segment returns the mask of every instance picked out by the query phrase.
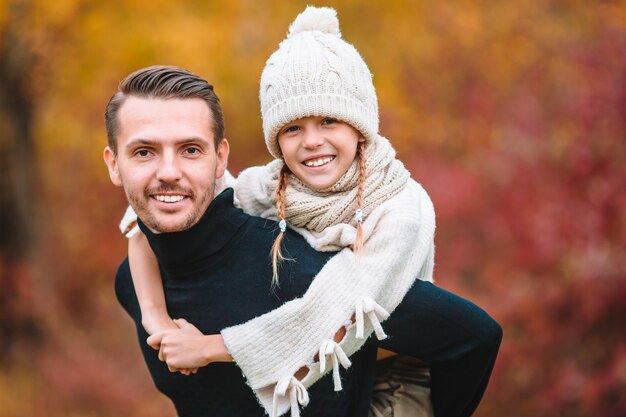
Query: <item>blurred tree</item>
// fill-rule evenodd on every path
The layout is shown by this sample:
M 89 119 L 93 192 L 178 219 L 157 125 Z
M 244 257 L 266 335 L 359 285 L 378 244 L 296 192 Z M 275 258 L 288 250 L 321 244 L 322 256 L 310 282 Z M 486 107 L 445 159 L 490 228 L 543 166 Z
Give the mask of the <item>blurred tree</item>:
M 33 303 L 37 288 L 33 281 L 39 256 L 37 249 L 40 240 L 41 212 L 41 182 L 39 153 L 36 131 L 38 123 L 38 111 L 43 102 L 42 96 L 46 91 L 50 65 L 55 60 L 58 49 L 66 44 L 75 18 L 85 11 L 90 2 L 86 0 L 68 0 L 52 3 L 39 0 L 4 0 L 0 9 L 0 190 L 0 295 L 0 339 L 15 342 L 19 339 L 32 338 L 38 335 L 38 303 Z M 11 343 L 1 343 L 0 349 L 6 349 Z
M 37 57 L 28 39 L 26 19 L 30 2 L 17 0 L 5 3 L 0 26 L 0 191 L 0 274 L 0 340 L 15 340 L 17 335 L 32 335 L 34 321 L 32 315 L 17 307 L 24 303 L 25 289 L 30 284 L 21 281 L 28 279 L 29 273 L 21 266 L 32 254 L 35 240 L 37 220 L 35 213 L 38 201 L 35 180 L 37 171 L 34 157 L 36 150 L 34 145 L 33 126 L 34 101 L 31 75 Z M 0 348 L 8 345 L 1 343 Z
M 626 8 L 623 1 L 547 0 L 528 7 L 521 2 L 462 0 L 446 2 L 344 0 L 336 4 L 344 37 L 355 45 L 372 69 L 380 103 L 382 134 L 389 137 L 409 169 L 431 194 L 438 214 L 436 282 L 477 301 L 504 325 L 505 339 L 490 387 L 477 416 L 623 416 L 626 410 L 626 342 L 622 328 L 625 319 L 626 183 Z M 125 203 L 122 192 L 111 187 L 100 158 L 105 143 L 102 110 L 120 78 L 139 67 L 156 64 L 176 64 L 190 69 L 213 82 L 224 107 L 233 170 L 267 161 L 258 106 L 258 82 L 265 60 L 283 38 L 289 24 L 307 1 L 132 0 L 0 0 L 0 349 L 6 348 L 8 340 L 32 338 L 35 321 L 47 337 L 16 361 L 0 361 L 0 416 L 23 417 L 35 415 L 171 416 L 171 406 L 153 388 L 139 354 L 131 325 L 116 303 L 111 282 L 126 245 L 115 227 Z

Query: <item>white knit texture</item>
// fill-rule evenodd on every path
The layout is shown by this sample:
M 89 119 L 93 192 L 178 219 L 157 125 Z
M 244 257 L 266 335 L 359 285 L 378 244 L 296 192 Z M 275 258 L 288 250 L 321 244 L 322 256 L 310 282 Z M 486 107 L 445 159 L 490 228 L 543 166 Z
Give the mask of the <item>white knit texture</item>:
M 129 239 L 139 233 L 140 231 L 139 227 L 137 223 L 137 216 L 131 206 L 128 206 L 126 211 L 123 217 L 120 222 L 119 226 L 119 230 Z
M 277 381 L 292 375 L 303 366 L 309 366 L 311 370 L 302 383 L 308 388 L 323 375 L 313 358 L 324 341 L 333 339 L 336 332 L 355 313 L 356 305 L 364 299 L 371 299 L 390 313 L 400 302 L 416 278 L 432 282 L 434 262 L 434 245 L 435 215 L 431 200 L 419 184 L 410 179 L 402 191 L 373 210 L 362 224 L 365 242 L 357 264 L 354 253 L 348 247 L 330 259 L 318 274 L 303 297 L 290 301 L 279 308 L 245 323 L 222 330 L 226 346 L 267 411 L 271 410 L 273 388 Z M 320 234 L 296 228 L 313 246 L 350 246 L 355 242 L 356 228 L 346 223 L 328 227 Z M 356 325 L 350 327 L 348 335 L 339 346 L 349 356 L 359 350 L 374 328 L 367 320 L 364 324 L 364 339 L 356 338 Z M 257 192 L 238 197 L 246 199 L 258 195 L 263 200 L 263 181 L 268 178 L 262 167 L 258 167 L 256 180 L 259 185 Z M 255 215 L 263 214 L 271 218 L 275 216 L 269 206 L 254 205 L 260 210 Z M 290 402 L 284 401 L 277 405 L 280 415 L 290 409 Z
M 333 117 L 348 123 L 356 129 L 368 140 L 375 138 L 379 126 L 377 98 L 369 69 L 356 49 L 342 39 L 335 11 L 329 8 L 307 7 L 292 24 L 287 38 L 280 43 L 279 49 L 272 54 L 268 60 L 261 76 L 260 89 L 260 100 L 265 140 L 270 153 L 278 159 L 282 156 L 277 140 L 278 131 L 287 123 L 303 117 L 314 116 Z
M 288 33 L 288 37 L 301 32 L 311 31 L 315 30 L 335 35 L 341 37 L 336 11 L 334 9 L 327 7 L 321 7 L 307 6 L 304 12 L 298 15 L 294 21 L 290 26 Z

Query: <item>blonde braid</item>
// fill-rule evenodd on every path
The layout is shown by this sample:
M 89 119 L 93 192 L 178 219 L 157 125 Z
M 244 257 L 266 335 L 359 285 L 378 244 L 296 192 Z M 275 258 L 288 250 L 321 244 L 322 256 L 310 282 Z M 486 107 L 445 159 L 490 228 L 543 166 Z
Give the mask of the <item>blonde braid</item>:
M 359 173 L 357 195 L 357 209 L 362 211 L 363 203 L 363 192 L 364 188 L 366 164 L 364 148 L 366 143 L 364 142 L 359 142 L 357 150 L 359 161 Z M 362 221 L 357 215 L 357 226 L 355 243 L 353 249 L 353 250 L 358 257 L 363 247 L 363 238 Z
M 283 164 L 279 176 L 279 184 L 276 193 L 276 206 L 279 220 L 284 221 L 285 217 L 285 192 L 287 185 L 290 171 L 286 164 Z M 272 282 L 272 286 L 279 287 L 278 267 L 278 263 L 284 259 L 281 250 L 281 244 L 284 233 L 281 228 L 272 247 L 272 267 L 273 271 Z

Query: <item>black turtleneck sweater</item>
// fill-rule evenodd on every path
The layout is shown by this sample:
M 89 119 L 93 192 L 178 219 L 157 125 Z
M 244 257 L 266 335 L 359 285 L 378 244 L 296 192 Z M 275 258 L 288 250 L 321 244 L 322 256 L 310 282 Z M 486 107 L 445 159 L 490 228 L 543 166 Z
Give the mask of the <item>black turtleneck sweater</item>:
M 278 229 L 276 222 L 248 215 L 233 206 L 233 190 L 228 188 L 214 200 L 198 223 L 188 230 L 172 233 L 155 234 L 139 223 L 160 263 L 168 311 L 173 318 L 185 318 L 205 334 L 217 334 L 224 328 L 241 323 L 274 309 L 294 298 L 302 296 L 317 273 L 333 253 L 320 253 L 312 249 L 300 235 L 288 230 L 283 241 L 284 254 L 293 261 L 283 261 L 280 272 L 280 287 L 272 291 L 270 251 Z M 131 278 L 127 259 L 119 268 L 116 279 L 116 293 L 119 301 L 135 322 L 142 352 L 156 387 L 173 401 L 179 417 L 253 417 L 266 415 L 235 363 L 213 363 L 200 369 L 197 374 L 188 376 L 169 372 L 166 364 L 158 360 L 158 353 L 146 344 L 147 335 L 141 324 L 141 314 Z M 375 355 L 375 347 L 366 347 L 351 357 L 353 365 L 346 371 L 342 370 L 342 392 L 335 393 L 331 375 L 325 377 L 309 389 L 310 404 L 301 411 L 303 416 L 336 416 L 349 417 L 366 415 L 372 386 Z

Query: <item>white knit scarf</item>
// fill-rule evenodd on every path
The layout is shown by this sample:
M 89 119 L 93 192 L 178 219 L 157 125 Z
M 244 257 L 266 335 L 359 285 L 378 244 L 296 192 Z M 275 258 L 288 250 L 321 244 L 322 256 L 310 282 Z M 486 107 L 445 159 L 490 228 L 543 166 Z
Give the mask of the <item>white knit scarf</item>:
M 289 174 L 288 182 L 285 192 L 285 215 L 287 223 L 293 226 L 321 233 L 327 227 L 342 223 L 356 225 L 355 214 L 357 208 L 357 201 L 359 170 L 359 161 L 356 157 L 348 170 L 333 186 L 323 190 L 315 190 L 303 183 L 294 174 Z M 386 138 L 379 136 L 373 141 L 368 141 L 364 148 L 365 160 L 365 180 L 363 192 L 363 217 L 366 218 L 375 208 L 401 191 L 405 186 L 410 175 L 402 163 L 395 158 L 396 154 L 394 149 Z M 275 161 L 269 164 L 271 172 L 267 186 L 267 191 L 273 194 L 272 202 L 276 202 L 276 190 L 279 183 L 278 179 L 283 161 Z

